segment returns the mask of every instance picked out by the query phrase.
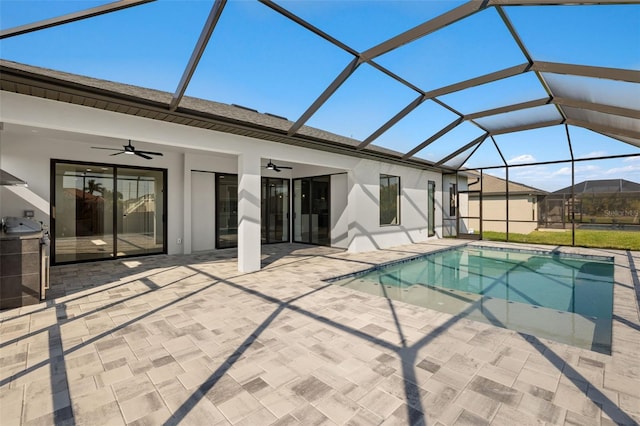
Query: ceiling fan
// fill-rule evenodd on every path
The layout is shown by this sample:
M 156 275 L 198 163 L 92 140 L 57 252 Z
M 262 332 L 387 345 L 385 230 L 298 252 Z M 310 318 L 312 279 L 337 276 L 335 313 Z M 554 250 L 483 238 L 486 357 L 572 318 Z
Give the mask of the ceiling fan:
M 269 160 L 269 161 L 265 167 L 268 170 L 272 170 L 277 172 L 281 172 L 281 169 L 292 169 L 292 167 L 284 166 L 278 166 L 273 163 L 272 160 Z
M 163 156 L 163 154 L 159 152 L 144 151 L 140 150 L 136 150 L 132 144 L 130 139 L 128 145 L 123 145 L 123 149 L 108 148 L 102 147 L 91 147 L 94 149 L 101 149 L 105 150 L 120 151 L 115 153 L 111 154 L 111 156 L 119 155 L 121 154 L 136 155 L 149 160 L 152 159 L 151 155 Z

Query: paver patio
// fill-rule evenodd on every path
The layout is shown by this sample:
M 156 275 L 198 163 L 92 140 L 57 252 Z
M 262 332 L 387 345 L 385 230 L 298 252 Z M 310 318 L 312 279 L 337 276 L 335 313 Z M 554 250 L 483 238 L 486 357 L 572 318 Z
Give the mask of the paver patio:
M 633 424 L 640 422 L 640 326 L 636 292 L 640 287 L 636 267 L 640 262 L 640 252 L 560 248 L 564 251 L 596 253 L 616 257 L 612 355 L 604 355 L 454 316 L 327 284 L 324 279 L 367 268 L 372 265 L 465 242 L 446 239 L 357 255 L 330 248 L 291 244 L 263 246 L 263 270 L 248 274 L 237 273 L 234 249 L 183 256 L 158 256 L 53 267 L 51 273 L 52 287 L 46 303 L 0 313 L 0 416 L 2 425 L 73 424 L 320 425 L 489 424 L 502 425 L 551 423 L 588 425 Z

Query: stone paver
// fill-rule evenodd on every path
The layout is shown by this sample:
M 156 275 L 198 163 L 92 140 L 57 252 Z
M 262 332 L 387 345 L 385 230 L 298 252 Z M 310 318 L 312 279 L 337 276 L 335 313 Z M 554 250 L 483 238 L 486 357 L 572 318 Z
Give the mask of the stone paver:
M 263 246 L 263 270 L 249 274 L 238 273 L 234 249 L 183 256 L 160 256 L 52 267 L 52 287 L 47 302 L 0 313 L 0 410 L 3 425 L 60 424 L 90 424 L 333 425 L 454 425 L 573 424 L 588 425 L 637 424 L 640 420 L 640 320 L 634 286 L 640 282 L 634 265 L 640 264 L 640 252 L 562 248 L 564 252 L 597 254 L 615 257 L 613 343 L 611 356 L 586 350 L 328 284 L 322 280 L 402 258 L 463 243 L 455 240 L 439 240 L 354 255 L 337 249 L 290 244 Z

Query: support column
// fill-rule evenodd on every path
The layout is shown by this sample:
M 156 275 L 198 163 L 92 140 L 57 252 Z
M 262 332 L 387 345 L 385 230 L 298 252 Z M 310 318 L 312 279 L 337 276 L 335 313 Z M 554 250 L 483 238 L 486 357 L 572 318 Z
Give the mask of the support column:
M 191 186 L 191 168 L 187 153 L 182 154 L 183 160 L 183 229 L 182 234 L 183 250 L 183 254 L 191 254 L 192 250 L 192 201 L 191 197 L 192 193 Z
M 251 272 L 260 270 L 261 264 L 261 181 L 260 156 L 254 153 L 245 153 L 238 156 L 238 271 L 243 272 Z
M 376 239 L 376 231 L 379 227 L 379 168 L 367 160 L 363 160 L 347 173 L 348 185 L 347 205 L 348 233 L 348 252 L 357 253 L 375 250 L 380 248 Z

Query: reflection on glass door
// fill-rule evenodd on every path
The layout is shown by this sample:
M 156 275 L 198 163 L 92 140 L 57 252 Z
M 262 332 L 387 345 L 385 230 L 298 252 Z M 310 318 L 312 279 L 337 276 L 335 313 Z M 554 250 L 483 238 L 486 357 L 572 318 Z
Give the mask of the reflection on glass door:
M 294 241 L 298 242 L 322 245 L 330 245 L 330 176 L 319 176 L 321 177 L 303 178 L 294 180 Z
M 52 232 L 53 239 L 52 254 L 55 263 L 64 263 L 111 258 L 125 256 L 166 252 L 164 236 L 165 232 L 164 212 L 165 208 L 164 192 L 166 172 L 160 169 L 122 168 L 111 165 L 88 163 L 69 163 L 57 160 L 52 162 L 53 183 Z
M 117 168 L 117 175 L 118 201 L 117 208 L 117 244 L 118 256 L 154 253 L 161 251 L 164 243 L 163 220 L 163 205 L 164 185 L 162 172 L 155 170 L 144 170 L 124 168 Z
M 216 248 L 228 248 L 237 246 L 238 216 L 237 210 L 238 206 L 238 177 L 234 174 L 216 174 L 216 188 L 215 192 L 216 208 Z
M 289 180 L 277 178 L 272 178 L 262 177 L 261 216 L 261 237 L 262 243 L 289 242 Z
M 55 193 L 54 228 L 53 232 L 55 260 L 57 263 L 99 259 L 112 257 L 114 249 L 113 226 L 113 191 L 114 171 L 113 167 L 97 167 L 93 165 L 57 163 L 55 167 Z

